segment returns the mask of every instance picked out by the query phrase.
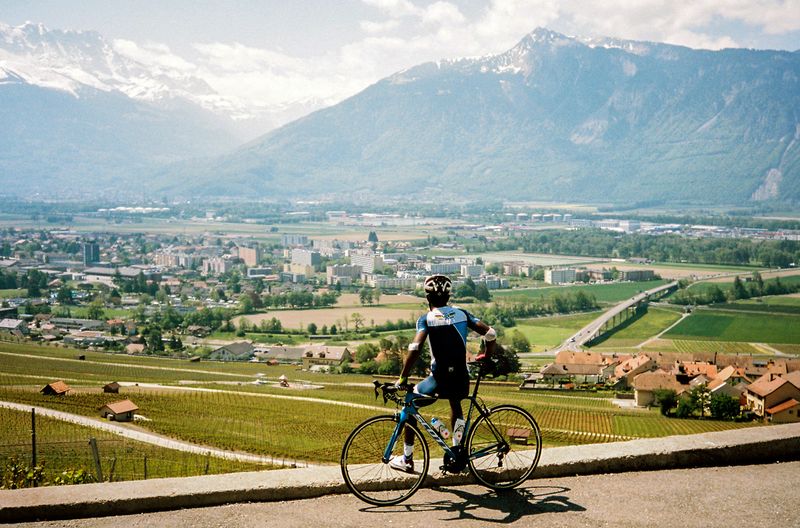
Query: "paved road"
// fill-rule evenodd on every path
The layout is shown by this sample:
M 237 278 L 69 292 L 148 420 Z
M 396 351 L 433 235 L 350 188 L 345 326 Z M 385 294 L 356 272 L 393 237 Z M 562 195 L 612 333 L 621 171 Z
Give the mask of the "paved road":
M 403 505 L 385 508 L 371 507 L 349 495 L 336 495 L 317 499 L 269 503 L 253 503 L 114 517 L 18 524 L 30 528 L 57 527 L 80 528 L 117 527 L 135 528 L 173 526 L 244 528 L 261 527 L 343 527 L 396 526 L 404 528 L 425 527 L 483 527 L 489 525 L 560 527 L 650 527 L 708 528 L 738 526 L 753 528 L 800 527 L 800 510 L 797 491 L 800 487 L 800 461 L 781 464 L 617 474 L 534 480 L 519 489 L 498 495 L 478 486 L 451 487 L 420 491 Z
M 620 313 L 655 294 L 673 287 L 677 285 L 677 281 L 673 281 L 637 294 L 632 297 L 621 302 L 610 309 L 568 338 L 559 346 L 553 350 L 554 354 L 562 350 L 578 350 L 589 341 L 594 338 L 601 327 L 615 316 Z

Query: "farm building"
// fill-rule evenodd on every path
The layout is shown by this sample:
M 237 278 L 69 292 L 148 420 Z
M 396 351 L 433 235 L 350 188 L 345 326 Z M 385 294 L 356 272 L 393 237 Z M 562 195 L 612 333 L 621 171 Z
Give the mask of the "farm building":
M 637 406 L 645 407 L 651 405 L 655 400 L 655 391 L 660 389 L 673 390 L 678 396 L 690 389 L 689 386 L 679 382 L 675 374 L 661 370 L 644 372 L 633 377 L 634 399 Z
M 114 402 L 104 405 L 100 410 L 100 415 L 110 420 L 122 422 L 123 421 L 130 421 L 133 419 L 135 411 L 139 409 L 131 400 L 126 399 L 121 401 Z
M 325 346 L 322 345 L 309 347 L 305 352 L 302 360 L 304 369 L 309 369 L 313 366 L 318 365 L 325 367 L 334 367 L 353 360 L 352 356 L 348 348 L 343 346 Z
M 19 336 L 27 334 L 28 329 L 26 324 L 21 319 L 15 319 L 8 318 L 0 320 L 0 332 L 13 334 Z
M 209 355 L 209 359 L 224 361 L 249 361 L 254 355 L 255 350 L 251 342 L 242 341 L 225 345 L 214 350 Z
M 106 393 L 119 393 L 120 386 L 118 382 L 112 382 L 103 386 L 103 392 Z
M 51 383 L 42 388 L 40 392 L 45 395 L 57 395 L 59 396 L 66 395 L 67 392 L 71 390 L 69 386 L 64 382 L 59 380 Z
M 305 347 L 291 347 L 280 345 L 259 345 L 255 350 L 255 356 L 261 360 L 273 364 L 283 363 L 286 364 L 301 364 L 306 351 Z

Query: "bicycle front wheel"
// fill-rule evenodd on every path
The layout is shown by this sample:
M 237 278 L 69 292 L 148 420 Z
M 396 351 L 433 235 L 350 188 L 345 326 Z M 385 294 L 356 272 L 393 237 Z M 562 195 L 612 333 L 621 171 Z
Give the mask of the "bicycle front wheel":
M 414 432 L 415 448 L 413 471 L 407 472 L 392 468 L 388 462 L 384 460 L 384 454 L 398 423 L 397 418 L 390 416 L 377 416 L 367 420 L 355 428 L 344 443 L 340 464 L 345 483 L 353 494 L 368 503 L 380 506 L 398 504 L 412 495 L 421 485 L 427 473 L 429 464 L 429 452 L 427 444 L 416 426 L 406 425 Z M 391 447 L 391 457 L 403 454 L 404 435 L 402 430 Z
M 481 484 L 493 489 L 511 489 L 527 479 L 537 466 L 541 452 L 541 433 L 538 425 L 530 413 L 521 408 L 511 405 L 500 405 L 489 410 L 489 414 L 478 418 L 468 434 L 467 444 L 469 453 L 469 470 Z

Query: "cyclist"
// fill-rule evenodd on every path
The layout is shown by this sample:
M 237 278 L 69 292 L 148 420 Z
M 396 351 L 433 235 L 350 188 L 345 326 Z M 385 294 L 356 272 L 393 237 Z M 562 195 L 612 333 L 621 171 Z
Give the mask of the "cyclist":
M 464 421 L 461 400 L 469 395 L 469 379 L 467 367 L 466 348 L 467 335 L 470 329 L 483 336 L 486 346 L 484 355 L 477 358 L 489 357 L 494 353 L 496 336 L 495 330 L 465 310 L 448 305 L 452 284 L 451 280 L 445 275 L 431 275 L 424 280 L 424 288 L 430 311 L 417 320 L 417 333 L 408 347 L 409 352 L 396 385 L 407 385 L 409 372 L 419 357 L 426 338 L 430 337 L 431 359 L 431 375 L 415 386 L 415 393 L 427 395 L 435 395 L 449 399 L 451 410 L 451 424 L 456 431 L 458 419 Z M 390 459 L 390 466 L 395 469 L 414 473 L 413 454 L 414 433 L 407 426 L 404 432 L 404 453 Z

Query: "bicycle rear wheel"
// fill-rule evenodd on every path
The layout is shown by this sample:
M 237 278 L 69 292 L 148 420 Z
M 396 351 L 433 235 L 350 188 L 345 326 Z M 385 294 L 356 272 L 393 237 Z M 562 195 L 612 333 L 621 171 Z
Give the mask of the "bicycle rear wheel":
M 471 472 L 480 483 L 492 489 L 509 489 L 518 485 L 528 478 L 537 466 L 541 452 L 541 433 L 538 425 L 530 414 L 523 409 L 512 405 L 502 405 L 490 409 L 488 415 L 479 417 L 469 432 L 467 442 L 469 454 L 469 468 Z
M 344 443 L 340 463 L 343 477 L 350 491 L 365 502 L 378 506 L 398 504 L 412 495 L 421 485 L 427 473 L 429 464 L 429 452 L 427 444 L 417 428 L 409 425 L 414 432 L 415 439 L 414 472 L 408 473 L 394 469 L 383 459 L 386 448 L 397 426 L 397 418 L 390 416 L 377 416 L 367 420 L 355 428 Z M 391 457 L 403 454 L 404 436 L 402 430 L 391 449 Z

